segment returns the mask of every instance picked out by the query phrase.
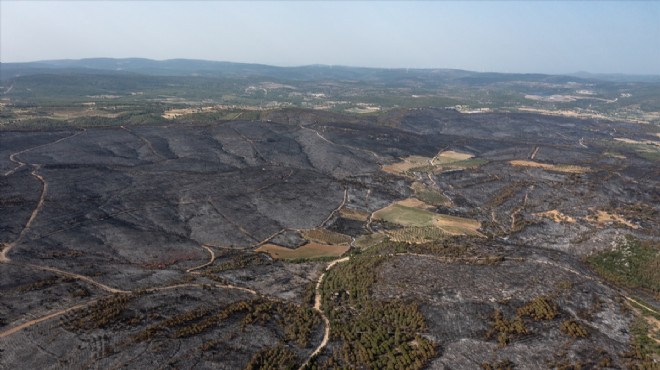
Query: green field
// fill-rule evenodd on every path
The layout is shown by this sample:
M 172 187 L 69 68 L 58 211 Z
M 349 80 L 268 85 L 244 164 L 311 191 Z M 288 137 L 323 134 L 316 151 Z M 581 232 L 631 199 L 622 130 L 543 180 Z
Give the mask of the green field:
M 429 226 L 433 226 L 433 221 L 437 215 L 429 211 L 417 208 L 407 207 L 397 204 L 393 204 L 374 213 L 375 218 L 404 226 L 414 226 L 418 227 Z
M 480 222 L 475 220 L 465 218 L 434 213 L 424 209 L 405 206 L 395 203 L 374 213 L 374 218 L 407 227 L 434 227 L 448 234 L 482 235 L 477 230 L 480 226 Z M 423 234 L 428 235 L 428 231 Z

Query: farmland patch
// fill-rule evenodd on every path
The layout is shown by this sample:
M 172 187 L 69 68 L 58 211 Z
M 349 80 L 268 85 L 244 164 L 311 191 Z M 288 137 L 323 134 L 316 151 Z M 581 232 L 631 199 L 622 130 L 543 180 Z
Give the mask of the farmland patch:
M 345 253 L 351 247 L 348 245 L 333 245 L 310 243 L 297 248 L 292 249 L 272 244 L 264 244 L 255 251 L 259 252 L 263 252 L 267 253 L 276 259 L 306 259 L 328 257 L 338 257 Z

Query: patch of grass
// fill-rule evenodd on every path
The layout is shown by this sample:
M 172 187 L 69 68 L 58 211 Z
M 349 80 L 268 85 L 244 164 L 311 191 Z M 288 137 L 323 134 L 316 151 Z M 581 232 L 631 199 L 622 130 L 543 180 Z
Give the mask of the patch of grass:
M 456 168 L 471 168 L 480 166 L 488 163 L 488 160 L 487 160 L 480 158 L 474 158 L 470 159 L 458 161 L 451 163 L 449 167 Z
M 650 336 L 651 327 L 642 317 L 638 317 L 631 325 L 632 341 L 631 349 L 623 355 L 626 359 L 626 368 L 643 369 L 657 369 L 657 362 L 654 362 L 654 359 L 660 359 L 660 344 Z
M 432 189 L 428 187 L 421 183 L 414 183 L 412 187 L 415 192 L 415 197 L 420 200 L 430 205 L 435 206 L 445 206 L 447 207 L 451 205 L 451 200 L 444 195 L 440 192 Z
M 660 162 L 660 151 L 656 151 L 638 150 L 637 153 L 640 156 L 650 161 L 656 162 Z
M 374 216 L 388 222 L 395 223 L 404 226 L 423 227 L 432 225 L 435 215 L 434 213 L 426 210 L 415 208 L 402 206 L 398 204 L 394 204 L 376 212 Z
M 629 235 L 614 248 L 614 249 L 596 254 L 587 258 L 587 262 L 594 270 L 607 279 L 616 283 L 633 288 L 642 288 L 650 290 L 656 294 L 660 294 L 660 247 L 655 243 L 651 241 L 641 241 Z

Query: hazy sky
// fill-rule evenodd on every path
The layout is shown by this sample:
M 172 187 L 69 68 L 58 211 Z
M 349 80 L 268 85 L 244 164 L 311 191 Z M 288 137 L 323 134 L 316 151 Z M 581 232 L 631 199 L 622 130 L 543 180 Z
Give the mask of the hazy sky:
M 434 1 L 404 2 L 361 2 L 345 1 L 313 2 L 147 1 L 139 2 L 107 1 L 20 1 L 0 0 L 0 61 L 8 62 L 97 57 L 142 57 L 156 59 L 186 58 L 285 65 L 326 64 L 377 67 L 409 67 L 458 68 L 479 71 L 566 73 L 579 71 L 648 74 L 660 74 L 660 2 L 603 1 L 575 2 L 525 1 L 503 2 L 486 1 L 464 2 Z

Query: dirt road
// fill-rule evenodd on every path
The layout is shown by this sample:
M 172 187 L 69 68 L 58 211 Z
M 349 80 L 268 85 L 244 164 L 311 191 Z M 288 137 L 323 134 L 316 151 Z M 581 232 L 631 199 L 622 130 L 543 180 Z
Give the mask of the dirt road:
M 336 264 L 348 261 L 351 257 L 345 257 L 333 261 L 329 263 L 324 272 L 319 278 L 316 285 L 315 292 L 314 310 L 316 310 L 321 316 L 324 322 L 325 327 L 324 334 L 323 338 L 321 342 L 308 358 L 300 367 L 301 370 L 305 368 L 311 359 L 320 353 L 327 344 L 329 340 L 330 330 L 330 324 L 329 320 L 323 311 L 321 307 L 321 294 L 320 289 L 324 278 L 327 272 L 333 268 Z

